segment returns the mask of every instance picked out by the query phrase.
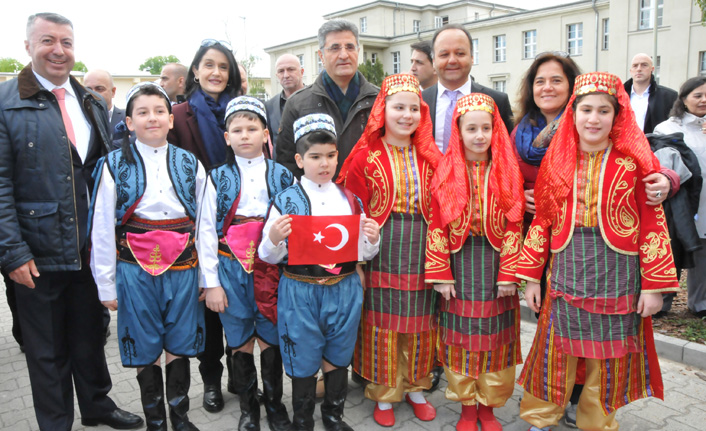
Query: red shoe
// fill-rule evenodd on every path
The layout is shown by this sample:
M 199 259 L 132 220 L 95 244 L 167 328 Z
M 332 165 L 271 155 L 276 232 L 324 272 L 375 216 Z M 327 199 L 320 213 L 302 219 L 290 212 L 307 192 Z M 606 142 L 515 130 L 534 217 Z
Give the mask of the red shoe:
M 462 405 L 462 410 L 460 419 L 456 425 L 456 431 L 478 431 L 477 420 L 477 405 Z
M 394 410 L 392 409 L 384 410 L 380 410 L 377 403 L 376 403 L 374 411 L 374 420 L 380 425 L 384 427 L 390 427 L 394 426 L 395 422 Z
M 481 425 L 481 429 L 484 431 L 501 431 L 503 430 L 502 426 L 499 422 L 494 415 L 492 407 L 489 407 L 479 403 L 478 406 L 478 417 L 480 421 Z
M 405 395 L 406 402 L 412 406 L 414 411 L 415 416 L 419 419 L 423 421 L 429 421 L 433 420 L 436 416 L 436 409 L 428 401 L 423 404 L 418 404 L 413 402 L 409 397 L 409 395 Z

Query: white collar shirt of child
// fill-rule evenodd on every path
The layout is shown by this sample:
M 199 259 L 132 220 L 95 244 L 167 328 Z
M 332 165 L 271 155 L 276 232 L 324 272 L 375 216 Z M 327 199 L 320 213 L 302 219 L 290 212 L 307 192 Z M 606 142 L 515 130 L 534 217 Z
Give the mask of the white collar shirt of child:
M 155 148 L 142 143 L 138 140 L 135 145 L 143 160 L 145 173 L 145 191 L 135 211 L 137 217 L 149 220 L 162 220 L 184 218 L 186 214 L 183 206 L 177 197 L 174 187 L 170 178 L 167 166 L 167 154 L 168 144 Z
M 263 154 L 252 159 L 249 159 L 236 156 L 236 160 L 241 176 L 241 186 L 240 197 L 236 214 L 248 217 L 264 217 L 267 211 L 269 202 L 269 198 L 266 180 L 266 171 L 267 165 Z

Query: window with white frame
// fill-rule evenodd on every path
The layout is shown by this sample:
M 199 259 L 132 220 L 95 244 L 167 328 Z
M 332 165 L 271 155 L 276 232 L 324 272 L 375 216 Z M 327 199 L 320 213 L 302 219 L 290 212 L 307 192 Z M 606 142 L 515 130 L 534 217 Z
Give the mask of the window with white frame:
M 699 55 L 699 76 L 706 77 L 706 51 L 701 51 Z
M 475 65 L 479 64 L 479 43 L 478 39 L 472 39 L 472 49 L 473 61 L 473 65 Z
M 583 39 L 583 24 L 581 23 L 567 25 L 567 52 L 572 56 L 582 55 Z
M 398 52 L 392 52 L 392 58 L 393 74 L 396 74 L 401 73 L 400 54 L 399 50 Z
M 421 26 L 421 21 L 419 20 L 413 20 L 413 33 L 416 33 L 420 32 Z
M 439 16 L 435 16 L 434 19 L 434 28 L 439 28 L 443 26 L 443 17 Z
M 639 0 L 639 29 L 649 29 L 653 28 L 653 18 L 652 14 L 654 5 L 653 2 L 657 1 L 657 27 L 662 26 L 663 10 L 663 0 L 643 0 Z
M 359 27 L 360 33 L 367 33 L 367 17 L 361 17 L 360 20 L 360 25 Z
M 302 54 L 298 54 L 300 55 L 297 55 L 298 60 L 301 66 L 303 67 L 304 63 L 304 55 Z
M 371 62 L 373 65 L 377 63 L 378 57 L 378 53 L 371 53 Z
M 506 61 L 506 39 L 505 35 L 499 35 L 493 37 L 494 43 L 494 62 L 502 62 Z
M 602 21 L 602 50 L 608 50 L 609 48 L 609 18 L 604 18 Z
M 493 89 L 500 92 L 506 93 L 507 85 L 507 81 L 503 79 L 497 79 L 499 80 L 494 80 L 492 81 L 493 85 Z
M 476 19 L 474 20 L 479 20 L 480 16 L 479 12 L 475 12 L 474 18 Z
M 523 59 L 534 59 L 537 53 L 537 31 L 535 30 L 523 31 Z

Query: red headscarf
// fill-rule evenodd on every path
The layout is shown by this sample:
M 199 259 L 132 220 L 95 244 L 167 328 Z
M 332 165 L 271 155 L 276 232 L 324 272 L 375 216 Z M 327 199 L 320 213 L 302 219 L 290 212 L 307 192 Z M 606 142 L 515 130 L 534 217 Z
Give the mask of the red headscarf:
M 617 76 L 602 72 L 593 72 L 577 77 L 571 98 L 569 100 L 558 129 L 541 164 L 535 187 L 536 217 L 543 227 L 549 226 L 573 187 L 573 180 L 576 167 L 579 138 L 574 121 L 574 102 L 578 96 L 594 93 L 602 93 L 616 97 L 619 105 L 619 111 L 615 117 L 610 134 L 610 138 L 615 149 L 635 160 L 643 176 L 659 171 L 660 167 L 659 162 L 654 155 L 644 134 L 637 124 L 630 103 L 630 96 L 625 92 L 622 82 Z
M 417 78 L 408 74 L 398 74 L 386 77 L 383 82 L 380 91 L 372 108 L 365 130 L 343 164 L 337 180 L 338 183 L 344 184 L 351 163 L 357 154 L 367 150 L 370 145 L 381 137 L 382 130 L 385 125 L 385 114 L 386 98 L 398 92 L 405 91 L 412 92 L 420 96 L 420 103 L 421 119 L 417 128 L 412 137 L 412 145 L 416 148 L 417 154 L 428 162 L 435 169 L 442 156 L 435 143 L 432 133 L 433 128 L 428 106 L 421 98 L 420 84 Z
M 489 180 L 490 191 L 497 197 L 501 208 L 508 220 L 516 222 L 523 218 L 525 202 L 523 188 L 523 180 L 515 152 L 515 147 L 510 139 L 495 102 L 490 96 L 480 93 L 472 93 L 459 99 L 453 114 L 451 134 L 447 151 L 439 165 L 432 181 L 432 193 L 440 204 L 442 224 L 447 225 L 461 216 L 470 197 L 466 191 L 469 190 L 465 158 L 465 149 L 459 128 L 459 118 L 469 111 L 482 110 L 493 115 L 493 129 L 490 148 L 492 162 Z

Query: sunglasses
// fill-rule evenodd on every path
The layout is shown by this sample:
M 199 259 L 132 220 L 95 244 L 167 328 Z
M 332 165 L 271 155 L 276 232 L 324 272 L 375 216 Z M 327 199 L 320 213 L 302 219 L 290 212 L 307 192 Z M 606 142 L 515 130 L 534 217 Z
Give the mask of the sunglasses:
M 231 51 L 232 51 L 232 46 L 227 41 L 212 39 L 203 39 L 200 45 L 202 47 L 210 47 L 216 45 L 220 45 Z
M 544 51 L 546 52 L 539 53 L 535 58 L 535 60 L 542 58 L 546 56 L 553 56 L 565 58 L 570 58 L 570 54 L 568 52 L 564 51 Z

